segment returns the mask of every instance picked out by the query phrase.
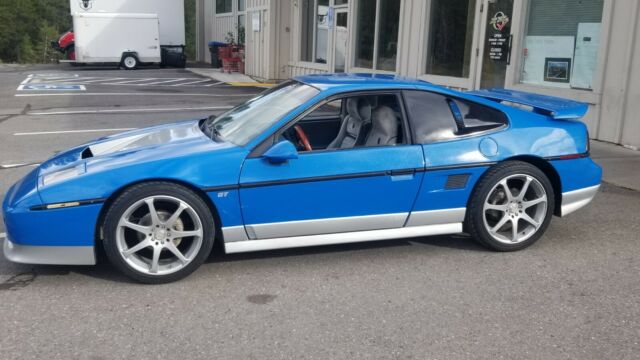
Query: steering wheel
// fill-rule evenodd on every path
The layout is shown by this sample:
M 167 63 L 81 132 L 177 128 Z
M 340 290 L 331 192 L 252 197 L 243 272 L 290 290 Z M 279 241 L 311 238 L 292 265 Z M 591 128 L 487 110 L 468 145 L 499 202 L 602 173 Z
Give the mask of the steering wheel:
M 305 152 L 306 151 L 312 151 L 312 148 L 307 136 L 301 126 L 295 124 L 294 129 L 295 131 L 299 141 L 299 145 L 303 147 Z

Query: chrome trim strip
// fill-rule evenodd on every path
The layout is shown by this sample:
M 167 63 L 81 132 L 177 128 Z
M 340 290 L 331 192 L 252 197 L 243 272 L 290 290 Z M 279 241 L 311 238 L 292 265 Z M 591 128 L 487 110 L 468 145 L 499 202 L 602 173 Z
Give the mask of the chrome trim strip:
M 589 187 L 569 192 L 562 193 L 561 216 L 565 216 L 585 206 L 592 201 L 599 189 L 600 185 Z
M 248 240 L 247 234 L 244 226 L 240 225 L 240 226 L 222 227 L 223 238 L 225 243 L 240 241 L 244 241 Z
M 259 224 L 254 224 L 246 226 L 250 239 L 266 239 L 283 237 L 304 236 L 334 233 L 341 233 L 357 231 L 399 228 L 403 226 L 408 216 L 408 213 L 396 213 L 392 214 L 387 214 L 347 217 L 306 220 Z
M 445 224 L 409 227 L 393 229 L 375 230 L 322 235 L 300 236 L 262 240 L 255 240 L 227 243 L 225 245 L 226 253 L 237 253 L 268 250 L 325 245 L 362 242 L 426 236 L 436 235 L 453 234 L 462 232 L 462 223 Z
M 463 222 L 465 218 L 466 208 L 455 208 L 451 209 L 447 209 L 424 211 L 412 211 L 405 226 L 409 227 L 441 224 Z
M 29 246 L 17 244 L 10 241 L 9 238 L 5 238 L 3 247 L 5 256 L 8 260 L 16 263 L 50 265 L 96 265 L 96 260 L 93 246 Z

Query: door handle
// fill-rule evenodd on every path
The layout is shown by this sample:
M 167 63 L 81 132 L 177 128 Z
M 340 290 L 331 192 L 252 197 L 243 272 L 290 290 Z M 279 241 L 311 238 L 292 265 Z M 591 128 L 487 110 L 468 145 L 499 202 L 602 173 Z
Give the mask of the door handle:
M 414 169 L 402 169 L 398 170 L 390 170 L 386 172 L 388 176 L 389 175 L 392 176 L 411 175 L 415 174 L 416 170 Z

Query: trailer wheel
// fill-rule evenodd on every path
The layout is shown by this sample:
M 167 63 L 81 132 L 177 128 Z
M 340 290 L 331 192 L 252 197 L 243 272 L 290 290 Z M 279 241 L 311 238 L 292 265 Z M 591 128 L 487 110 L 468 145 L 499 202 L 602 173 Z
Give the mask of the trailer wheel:
M 121 64 L 127 70 L 135 70 L 138 66 L 139 62 L 137 58 L 134 54 L 125 54 L 123 56 Z

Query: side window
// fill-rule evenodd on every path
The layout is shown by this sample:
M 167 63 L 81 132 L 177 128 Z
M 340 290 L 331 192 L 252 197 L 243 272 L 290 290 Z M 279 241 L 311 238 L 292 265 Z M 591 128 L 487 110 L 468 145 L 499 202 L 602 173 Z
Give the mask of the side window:
M 404 94 L 411 125 L 417 143 L 428 143 L 452 139 L 462 135 L 466 135 L 497 128 L 507 124 L 507 118 L 505 114 L 496 109 L 469 101 L 450 97 L 426 91 L 405 91 Z
M 369 147 L 392 146 L 404 144 L 406 138 L 403 126 L 403 117 L 401 105 L 401 99 L 398 94 L 381 93 L 381 94 L 352 95 L 333 100 L 317 108 L 294 124 L 283 130 L 278 138 L 288 140 L 295 144 L 300 152 L 309 151 L 340 150 Z
M 456 137 L 457 131 L 457 126 L 450 106 L 449 99 L 442 95 L 424 91 L 405 91 L 404 95 L 411 126 L 415 139 L 417 143 L 427 143 L 451 139 Z
M 342 113 L 342 107 L 343 99 L 336 99 L 325 104 L 319 107 L 307 116 L 308 118 L 329 117 L 339 117 Z
M 466 134 L 498 128 L 508 123 L 506 115 L 502 112 L 496 109 L 475 103 L 459 99 L 455 99 L 455 103 L 460 112 L 461 120 L 464 125 L 464 129 L 462 129 L 462 133 Z

